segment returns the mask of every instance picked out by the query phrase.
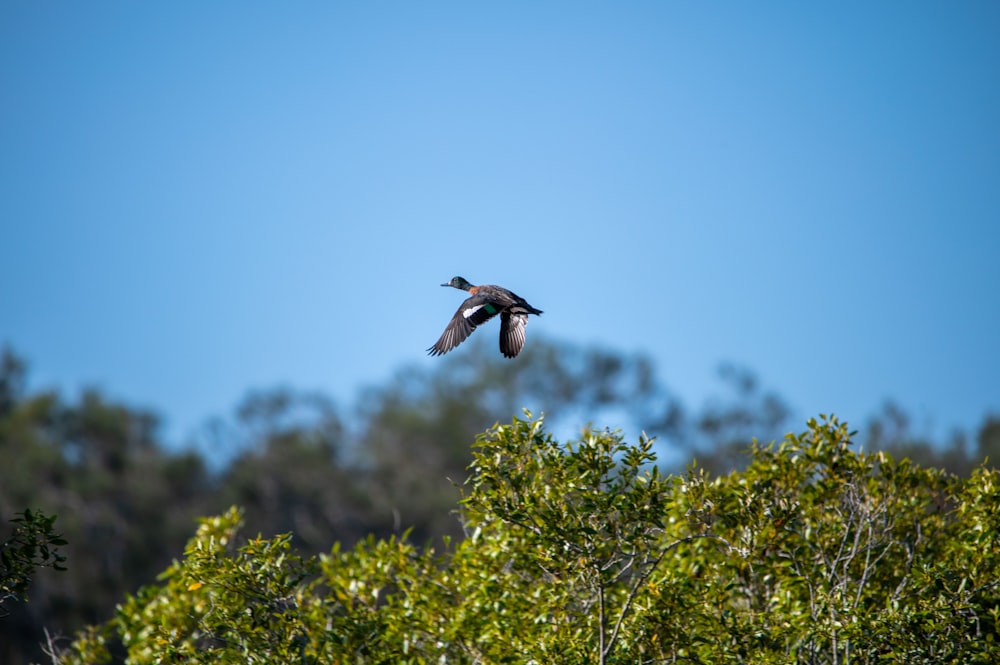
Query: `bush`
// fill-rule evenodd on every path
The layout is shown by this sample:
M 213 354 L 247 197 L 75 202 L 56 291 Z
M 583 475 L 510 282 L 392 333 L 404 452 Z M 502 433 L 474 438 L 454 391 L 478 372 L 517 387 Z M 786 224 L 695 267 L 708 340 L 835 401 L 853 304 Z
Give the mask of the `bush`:
M 633 663 L 685 661 L 699 663 L 988 663 L 1000 660 L 997 629 L 1000 606 L 1000 494 L 997 471 L 981 468 L 964 480 L 885 455 L 855 452 L 847 426 L 830 417 L 808 422 L 808 430 L 774 445 L 752 447 L 752 463 L 744 470 L 716 478 L 693 466 L 684 476 L 660 475 L 649 438 L 628 446 L 616 432 L 588 430 L 576 441 L 560 444 L 530 414 L 480 435 L 458 513 L 467 535 L 438 549 L 395 538 L 366 540 L 346 552 L 337 545 L 327 554 L 305 560 L 292 552 L 289 535 L 239 541 L 240 510 L 202 521 L 183 558 L 164 573 L 161 585 L 144 588 L 121 604 L 115 620 L 81 634 L 61 659 L 66 663 L 107 662 L 110 642 L 119 639 L 131 662 L 462 663 Z

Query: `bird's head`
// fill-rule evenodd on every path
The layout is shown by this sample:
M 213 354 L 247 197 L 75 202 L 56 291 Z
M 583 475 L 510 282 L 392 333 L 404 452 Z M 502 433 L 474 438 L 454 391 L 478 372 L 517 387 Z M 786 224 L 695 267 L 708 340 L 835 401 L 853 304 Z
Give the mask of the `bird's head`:
M 460 276 L 455 276 L 447 283 L 442 284 L 441 286 L 450 286 L 459 289 L 467 291 L 473 286 L 466 279 Z

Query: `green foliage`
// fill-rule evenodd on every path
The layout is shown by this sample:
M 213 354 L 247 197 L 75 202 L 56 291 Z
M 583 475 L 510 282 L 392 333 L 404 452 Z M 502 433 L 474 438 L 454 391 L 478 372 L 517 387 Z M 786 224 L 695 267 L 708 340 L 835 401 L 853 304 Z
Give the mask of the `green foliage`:
M 383 587 L 371 616 L 383 640 L 373 644 L 361 628 L 343 638 L 370 658 L 388 644 L 406 645 L 405 658 L 433 644 L 466 644 L 462 653 L 503 655 L 482 645 L 514 643 L 506 628 L 523 612 L 539 612 L 539 623 L 523 630 L 516 653 L 563 659 L 554 649 L 571 641 L 563 632 L 577 630 L 579 658 L 613 657 L 637 644 L 651 654 L 648 638 L 683 645 L 716 629 L 703 613 L 690 613 L 684 626 L 671 622 L 635 629 L 630 617 L 647 611 L 652 597 L 669 587 L 673 603 L 702 603 L 706 571 L 718 565 L 708 554 L 738 559 L 748 546 L 720 528 L 736 512 L 733 492 L 712 498 L 713 477 L 700 468 L 684 479 L 665 474 L 650 484 L 665 492 L 662 523 L 631 523 L 623 508 L 591 490 L 628 477 L 618 467 L 631 447 L 595 431 L 567 445 L 535 441 L 521 451 L 517 423 L 490 433 L 481 448 L 468 445 L 484 427 L 524 403 L 548 414 L 546 425 L 559 431 L 586 417 L 655 430 L 662 437 L 648 452 L 670 450 L 668 463 L 679 464 L 695 451 L 702 467 L 713 475 L 739 466 L 749 483 L 746 443 L 752 435 L 774 438 L 787 429 L 786 409 L 745 371 L 726 367 L 721 376 L 731 390 L 690 415 L 658 383 L 649 358 L 534 339 L 515 365 L 496 355 L 493 341 L 472 339 L 460 356 L 450 355 L 428 368 L 410 368 L 364 394 L 351 421 L 325 396 L 282 389 L 249 393 L 230 418 L 202 431 L 201 454 L 162 444 L 156 416 L 86 389 L 70 401 L 54 391 L 27 392 L 26 365 L 7 349 L 0 352 L 0 460 L 0 515 L 13 515 L 27 505 L 59 517 L 59 527 L 70 543 L 61 550 L 73 565 L 65 574 L 35 568 L 28 603 L 7 602 L 0 626 L 0 662 L 16 665 L 43 659 L 42 642 L 57 648 L 81 626 L 106 621 L 125 595 L 147 585 L 184 552 L 195 515 L 213 515 L 239 504 L 246 533 L 294 533 L 294 549 L 308 558 L 341 541 L 345 552 L 327 557 L 362 556 L 369 562 L 388 554 L 371 548 L 398 547 L 416 588 L 437 569 L 452 571 L 446 589 L 472 575 L 472 581 L 446 598 L 463 612 L 461 622 L 440 604 L 437 624 L 424 626 L 425 635 L 393 633 L 416 625 L 417 610 L 385 628 L 398 579 Z M 991 416 L 975 438 L 953 437 L 948 446 L 915 435 L 903 411 L 890 407 L 866 428 L 865 444 L 920 463 L 922 468 L 943 467 L 969 478 L 977 462 L 1000 459 L 1000 421 Z M 486 451 L 500 448 L 505 465 L 532 470 L 551 489 L 547 505 L 543 489 L 513 474 L 467 491 L 460 521 L 454 514 L 462 493 L 449 479 L 461 480 L 472 463 L 485 484 L 493 467 L 478 460 Z M 509 500 L 513 490 L 526 499 L 550 518 L 580 527 L 540 535 L 553 539 L 547 547 Z M 593 549 L 609 567 L 595 577 L 595 565 L 559 560 L 560 547 Z M 578 452 L 604 455 L 616 470 L 582 471 L 594 462 L 565 452 L 590 437 L 596 446 Z M 661 529 L 662 548 L 615 551 L 610 543 L 633 532 L 638 543 L 648 543 Z M 624 516 L 616 521 L 581 522 L 589 509 Z M 506 552 L 484 570 L 484 542 Z M 939 495 L 944 515 L 958 503 L 951 488 Z M 561 589 L 567 602 L 550 608 L 540 601 Z M 675 510 L 697 494 L 716 503 Z M 336 620 L 357 628 L 357 607 Z M 655 592 L 635 583 L 647 567 Z M 91 634 L 97 644 L 116 631 L 106 626 Z M 691 563 L 691 573 L 676 575 L 678 556 Z M 527 541 L 537 550 L 535 560 L 518 552 Z M 574 500 L 566 507 L 550 501 L 561 493 Z M 644 465 L 634 481 L 638 489 L 650 468 Z M 436 544 L 437 550 L 413 547 L 409 542 Z M 988 604 L 971 609 L 980 617 L 991 610 Z M 665 552 L 654 568 L 650 552 Z M 570 492 L 558 484 L 572 481 L 579 485 Z M 341 564 L 350 576 L 353 558 Z M 469 545 L 464 533 L 480 535 Z
M 176 563 L 164 573 L 165 587 L 146 587 L 138 595 L 129 598 L 119 611 L 116 628 L 133 662 L 156 662 L 165 655 L 175 660 L 196 657 L 227 662 L 290 662 L 297 659 L 302 640 L 297 613 L 299 584 L 311 573 L 311 565 L 290 551 L 290 535 L 280 535 L 269 540 L 257 537 L 236 548 L 237 533 L 241 524 L 239 510 L 232 509 L 222 516 L 203 520 L 197 534 L 186 548 L 184 565 Z
M 522 578 L 531 577 L 549 600 L 559 599 L 557 606 L 546 605 L 543 617 L 550 630 L 539 636 L 542 645 L 530 645 L 536 659 L 575 651 L 580 662 L 605 662 L 613 651 L 632 608 L 648 578 L 665 555 L 679 545 L 700 535 L 666 527 L 673 482 L 662 478 L 657 467 L 648 465 L 655 459 L 652 440 L 642 435 L 637 446 L 626 446 L 619 433 L 585 431 L 579 441 L 561 446 L 542 430 L 542 420 L 529 420 L 515 422 L 509 427 L 496 427 L 479 440 L 471 482 L 473 492 L 464 504 L 470 527 L 509 530 L 526 556 L 523 560 L 512 559 L 512 569 Z
M 239 541 L 240 511 L 204 520 L 182 559 L 168 568 L 159 585 L 147 586 L 121 604 L 113 622 L 84 632 L 61 659 L 66 663 L 107 662 L 113 637 L 121 640 L 130 662 L 459 663 L 991 663 L 1000 658 L 1000 473 L 981 466 L 965 480 L 885 454 L 855 452 L 847 426 L 832 417 L 810 421 L 807 430 L 768 446 L 754 444 L 748 468 L 719 477 L 693 467 L 683 476 L 662 475 L 656 467 L 652 441 L 644 437 L 631 446 L 617 432 L 586 430 L 577 441 L 559 444 L 531 414 L 479 436 L 459 513 L 467 537 L 440 547 L 416 546 L 406 538 L 369 538 L 344 551 L 339 545 L 319 557 L 299 558 L 290 548 L 289 535 Z
M 724 473 L 750 463 L 745 444 L 753 436 L 774 439 L 788 429 L 787 408 L 743 369 L 725 366 L 720 374 L 726 389 L 697 413 L 689 413 L 658 381 L 649 357 L 533 339 L 515 364 L 497 355 L 494 340 L 474 337 L 462 350 L 428 366 L 404 369 L 385 383 L 365 391 L 349 415 L 322 395 L 283 389 L 250 392 L 229 419 L 218 419 L 197 434 L 198 452 L 163 443 L 155 414 L 117 402 L 90 388 L 69 400 L 55 391 L 27 392 L 26 364 L 7 349 L 0 353 L 0 466 L 0 515 L 11 515 L 28 505 L 58 515 L 72 569 L 57 576 L 43 569 L 33 578 L 30 603 L 9 604 L 10 615 L 0 622 L 0 662 L 18 665 L 44 657 L 39 645 L 51 636 L 56 643 L 84 625 L 107 620 L 123 596 L 149 583 L 183 551 L 195 516 L 218 514 L 231 505 L 240 505 L 247 533 L 294 533 L 294 547 L 307 556 L 327 551 L 335 540 L 349 548 L 372 533 L 381 541 L 408 531 L 415 542 L 441 544 L 444 537 L 463 538 L 463 525 L 453 514 L 461 492 L 450 480 L 461 481 L 474 458 L 471 440 L 488 425 L 526 405 L 547 415 L 547 425 L 559 431 L 585 418 L 655 432 L 661 437 L 652 450 L 671 452 L 660 470 L 676 469 L 694 455 L 709 473 Z M 977 437 L 954 437 L 947 445 L 914 435 L 902 411 L 889 407 L 866 431 L 865 447 L 877 446 L 930 467 L 944 467 L 967 476 L 982 459 L 1000 460 L 1000 421 L 990 417 Z M 609 615 L 608 640 L 617 620 Z
M 83 391 L 78 401 L 68 404 L 53 393 L 24 395 L 22 368 L 17 362 L 0 362 L 0 498 L 0 515 L 12 515 L 26 505 L 42 514 L 59 516 L 59 529 L 69 543 L 60 550 L 71 564 L 69 571 L 55 575 L 45 568 L 33 576 L 29 603 L 6 606 L 10 614 L 0 624 L 0 662 L 16 665 L 43 656 L 38 646 L 51 635 L 55 641 L 89 623 L 107 620 L 124 594 L 148 583 L 180 552 L 195 515 L 208 512 L 198 508 L 205 493 L 205 476 L 203 463 L 191 454 L 162 454 L 155 441 L 156 422 L 153 416 L 107 401 L 95 391 Z
M 233 504 L 241 506 L 248 533 L 294 533 L 294 546 L 306 555 L 327 551 L 335 540 L 349 547 L 373 533 L 381 540 L 408 530 L 418 543 L 463 535 L 453 512 L 460 493 L 450 480 L 461 481 L 472 458 L 469 444 L 484 427 L 511 412 L 515 404 L 531 404 L 569 420 L 584 409 L 592 418 L 602 410 L 637 409 L 659 400 L 648 359 L 534 340 L 516 365 L 496 355 L 494 346 L 472 340 L 461 357 L 452 355 L 429 369 L 410 369 L 365 393 L 351 422 L 324 396 L 282 389 L 250 392 L 229 419 L 216 420 L 199 434 L 201 454 L 163 443 L 155 415 L 110 399 L 92 388 L 69 400 L 55 391 L 27 392 L 26 365 L 7 349 L 0 352 L 0 461 L 0 515 L 10 515 L 28 505 L 59 515 L 73 569 L 56 579 L 45 570 L 34 578 L 30 604 L 16 604 L 0 627 L 0 663 L 19 665 L 44 657 L 39 645 L 51 638 L 57 644 L 84 625 L 108 620 L 122 596 L 154 581 L 157 574 L 183 553 L 195 516 L 218 514 Z
M 3 613 L 3 604 L 9 600 L 18 599 L 24 601 L 28 601 L 27 590 L 37 569 L 49 567 L 58 571 L 65 571 L 63 564 L 67 558 L 60 553 L 59 547 L 67 544 L 66 540 L 53 529 L 56 516 L 48 516 L 41 512 L 26 509 L 10 521 L 15 525 L 13 532 L 0 546 L 0 617 Z

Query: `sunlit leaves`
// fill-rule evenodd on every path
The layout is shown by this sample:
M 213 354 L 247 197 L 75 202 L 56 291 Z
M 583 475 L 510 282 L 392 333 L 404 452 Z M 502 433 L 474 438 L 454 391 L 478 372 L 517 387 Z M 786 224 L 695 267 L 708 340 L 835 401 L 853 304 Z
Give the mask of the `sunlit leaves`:
M 319 558 L 300 559 L 290 547 L 290 537 L 241 537 L 239 511 L 205 520 L 184 554 L 161 578 L 162 585 L 144 588 L 123 603 L 114 623 L 82 634 L 64 662 L 103 662 L 108 637 L 119 636 L 132 662 L 461 663 L 634 663 L 657 662 L 767 663 L 992 663 L 999 659 L 998 618 L 1000 611 L 1000 477 L 982 467 L 965 480 L 888 455 L 857 452 L 847 425 L 830 416 L 810 421 L 806 430 L 774 445 L 753 445 L 751 463 L 745 470 L 715 477 L 694 465 L 683 477 L 660 474 L 649 438 L 630 445 L 616 432 L 587 428 L 575 441 L 557 442 L 530 414 L 479 436 L 458 516 L 468 536 L 439 548 L 411 543 L 408 538 L 368 539 L 345 551 L 338 546 Z

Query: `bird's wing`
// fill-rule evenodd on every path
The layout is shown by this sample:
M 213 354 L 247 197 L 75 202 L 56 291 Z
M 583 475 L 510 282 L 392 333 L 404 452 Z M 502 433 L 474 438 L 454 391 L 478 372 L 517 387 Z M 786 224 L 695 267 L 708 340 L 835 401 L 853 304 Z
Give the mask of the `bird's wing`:
M 478 325 L 484 323 L 497 314 L 501 310 L 492 302 L 483 296 L 473 296 L 463 302 L 436 343 L 428 349 L 429 354 L 433 356 L 443 355 L 465 341 Z
M 508 358 L 514 358 L 519 354 L 525 342 L 525 331 L 528 317 L 527 313 L 515 310 L 505 310 L 501 316 L 501 327 L 499 340 L 501 353 Z

